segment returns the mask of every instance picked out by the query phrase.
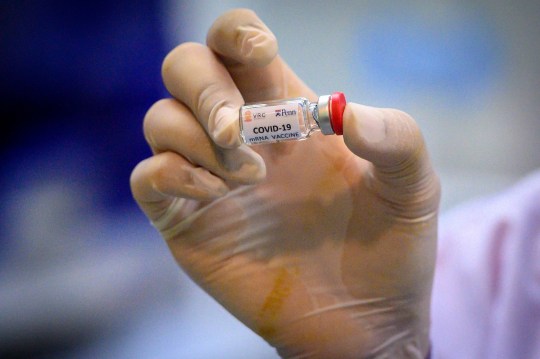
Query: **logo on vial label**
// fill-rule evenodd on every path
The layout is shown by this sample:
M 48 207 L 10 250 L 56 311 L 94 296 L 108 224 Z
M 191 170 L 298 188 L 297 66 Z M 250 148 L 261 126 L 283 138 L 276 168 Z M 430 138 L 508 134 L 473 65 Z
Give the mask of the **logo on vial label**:
M 244 122 L 251 122 L 252 120 L 256 120 L 263 119 L 266 117 L 264 112 L 253 112 L 248 110 L 244 112 Z
M 281 109 L 276 109 L 275 112 L 275 116 L 278 117 L 290 116 L 294 116 L 298 113 L 297 112 L 296 110 L 287 110 L 283 108 Z

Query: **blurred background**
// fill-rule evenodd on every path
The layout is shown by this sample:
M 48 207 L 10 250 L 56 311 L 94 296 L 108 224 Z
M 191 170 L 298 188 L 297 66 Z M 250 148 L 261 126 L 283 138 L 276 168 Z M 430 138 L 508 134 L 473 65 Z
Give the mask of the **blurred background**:
M 142 135 L 142 120 L 147 107 L 167 94 L 160 81 L 160 63 L 168 51 L 184 40 L 204 42 L 207 29 L 219 14 L 235 6 L 254 9 L 278 37 L 281 55 L 316 93 L 345 92 L 350 101 L 405 110 L 414 116 L 422 129 L 443 186 L 442 211 L 468 199 L 500 191 L 540 166 L 540 3 L 536 1 L 477 0 L 355 1 L 110 1 L 74 2 L 45 0 L 0 3 L 0 99 L 1 103 L 0 240 L 0 357 L 49 358 L 277 358 L 269 346 L 235 320 L 180 272 L 161 239 L 132 201 L 129 189 L 129 173 L 138 161 L 150 155 Z

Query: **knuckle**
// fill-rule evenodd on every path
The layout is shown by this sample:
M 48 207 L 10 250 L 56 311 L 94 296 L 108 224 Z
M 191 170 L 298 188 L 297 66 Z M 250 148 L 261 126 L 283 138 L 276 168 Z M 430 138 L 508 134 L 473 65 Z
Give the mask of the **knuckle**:
M 239 8 L 235 10 L 232 11 L 239 15 L 248 16 L 257 16 L 254 10 L 247 8 Z
M 232 14 L 241 18 L 249 20 L 258 19 L 258 17 L 256 13 L 252 9 L 244 8 L 238 8 L 240 9 L 233 10 Z
M 177 64 L 179 60 L 184 59 L 190 57 L 196 57 L 202 52 L 207 50 L 206 46 L 198 43 L 192 42 L 186 42 L 177 46 L 167 54 L 163 61 L 162 66 L 162 72 L 164 76 Z
M 224 99 L 226 98 L 223 93 L 223 88 L 217 83 L 212 83 L 207 86 L 203 88 L 199 92 L 195 94 L 195 104 L 196 112 L 207 117 L 211 117 L 211 114 L 214 113 L 216 108 L 222 105 L 225 101 Z
M 244 21 L 253 19 L 254 18 L 258 18 L 256 14 L 252 9 L 246 8 L 237 8 L 228 11 L 221 15 L 218 19 L 219 20 L 227 20 L 223 22 L 226 23 L 231 23 L 231 20 L 238 19 L 244 19 Z
M 205 45 L 195 42 L 186 42 L 181 44 L 180 44 L 173 49 L 169 55 L 172 55 L 172 59 L 179 58 L 183 58 L 189 55 L 195 57 L 202 52 L 208 51 Z
M 129 182 L 131 190 L 133 195 L 136 199 L 139 197 L 138 188 L 138 184 L 141 180 L 142 175 L 143 177 L 143 168 L 147 160 L 143 160 L 135 166 L 130 175 Z
M 165 177 L 166 179 L 167 171 L 167 163 L 169 162 L 167 158 L 167 153 L 163 153 L 155 157 L 155 160 L 153 168 L 152 175 L 153 183 L 158 185 L 164 182 Z
M 159 124 L 160 120 L 164 117 L 164 113 L 173 105 L 175 101 L 170 98 L 162 99 L 153 104 L 147 111 L 143 120 L 143 133 L 146 140 L 149 145 L 156 148 L 156 131 L 159 131 Z
M 165 152 L 153 157 L 153 167 L 151 171 L 151 185 L 153 189 L 159 193 L 166 193 L 168 180 L 170 177 L 170 171 L 173 159 L 173 154 L 169 152 Z

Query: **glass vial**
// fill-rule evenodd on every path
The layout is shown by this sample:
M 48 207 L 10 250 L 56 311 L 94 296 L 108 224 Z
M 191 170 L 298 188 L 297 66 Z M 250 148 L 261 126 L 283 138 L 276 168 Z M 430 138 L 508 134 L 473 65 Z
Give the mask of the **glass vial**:
M 317 102 L 310 102 L 305 98 L 297 98 L 269 101 L 262 103 L 253 103 L 242 106 L 240 110 L 240 132 L 243 142 L 250 145 L 280 142 L 293 140 L 297 141 L 306 139 L 317 130 L 326 135 L 334 134 L 341 135 L 343 130 L 342 119 L 346 103 L 345 95 L 339 91 L 330 95 L 320 96 Z

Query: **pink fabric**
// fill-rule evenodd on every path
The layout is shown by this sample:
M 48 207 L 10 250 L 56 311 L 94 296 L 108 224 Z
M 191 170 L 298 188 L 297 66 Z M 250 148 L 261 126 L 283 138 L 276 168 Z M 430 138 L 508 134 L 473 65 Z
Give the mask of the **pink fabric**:
M 432 342 L 434 359 L 488 359 L 492 358 L 511 359 L 540 359 L 540 171 L 528 177 L 506 192 L 497 196 L 462 206 L 441 217 L 438 256 L 434 286 L 432 308 Z

